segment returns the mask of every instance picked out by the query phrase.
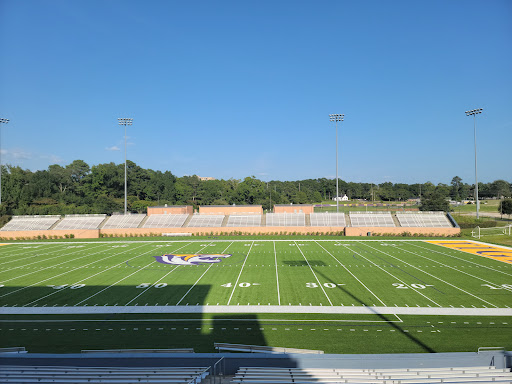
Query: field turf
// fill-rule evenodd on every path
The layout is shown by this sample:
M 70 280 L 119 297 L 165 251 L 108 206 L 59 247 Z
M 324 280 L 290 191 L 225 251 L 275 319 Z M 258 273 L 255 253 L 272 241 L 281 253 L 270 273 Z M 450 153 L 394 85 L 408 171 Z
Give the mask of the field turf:
M 512 316 L 484 316 L 487 310 L 501 308 L 506 310 L 512 306 L 512 265 L 498 261 L 420 241 L 387 241 L 263 240 L 221 240 L 15 243 L 0 247 L 0 330 L 3 346 L 25 346 L 31 352 L 77 352 L 81 349 L 194 347 L 198 351 L 212 351 L 213 341 L 317 349 L 332 353 L 429 352 L 475 350 L 480 346 L 500 346 L 512 349 Z M 364 307 L 477 309 L 483 316 L 391 314 L 350 313 L 350 309 Z M 158 256 L 175 254 L 222 254 L 221 262 L 198 265 L 174 265 L 158 262 Z M 85 308 L 91 308 L 92 314 L 73 314 Z M 226 308 L 225 313 L 215 313 L 215 306 Z M 59 308 L 61 315 L 50 314 Z

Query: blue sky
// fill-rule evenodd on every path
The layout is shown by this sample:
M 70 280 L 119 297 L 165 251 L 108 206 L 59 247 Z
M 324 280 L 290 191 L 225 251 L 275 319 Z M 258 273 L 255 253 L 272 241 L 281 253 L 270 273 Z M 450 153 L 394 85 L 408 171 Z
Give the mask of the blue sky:
M 133 117 L 133 126 L 128 128 L 128 158 L 145 168 L 168 170 L 179 176 L 194 174 L 219 178 L 242 178 L 253 175 L 263 180 L 292 180 L 335 176 L 335 127 L 328 114 L 345 113 L 345 121 L 339 125 L 339 177 L 353 182 L 449 182 L 456 174 L 469 183 L 474 182 L 473 119 L 464 115 L 467 109 L 484 108 L 477 120 L 478 165 L 479 181 L 489 182 L 500 178 L 512 182 L 511 149 L 512 123 L 512 2 L 505 0 L 459 1 L 194 1 L 0 0 L 0 117 L 11 119 L 2 129 L 2 162 L 34 170 L 83 158 L 89 165 L 124 161 L 123 128 L 117 125 L 117 117 Z

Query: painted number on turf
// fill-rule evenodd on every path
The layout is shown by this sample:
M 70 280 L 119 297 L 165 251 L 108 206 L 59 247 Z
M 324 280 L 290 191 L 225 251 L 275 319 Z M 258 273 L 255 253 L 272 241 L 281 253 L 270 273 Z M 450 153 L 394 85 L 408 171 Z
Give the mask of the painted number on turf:
M 167 286 L 167 283 L 160 283 L 153 285 L 149 283 L 144 283 L 137 285 L 136 288 L 147 288 L 151 287 L 156 288 L 163 288 Z
M 482 284 L 482 286 L 485 286 L 490 288 L 491 289 L 504 289 L 502 288 L 508 289 L 512 289 L 512 284 L 502 284 L 499 286 L 493 286 L 489 284 Z
M 257 283 L 252 283 L 243 282 L 238 284 L 238 286 L 242 288 L 250 287 L 252 285 L 261 285 Z M 222 284 L 221 286 L 229 288 L 233 287 L 233 284 L 231 283 L 225 283 L 227 284 Z
M 417 289 L 424 289 L 427 287 L 432 287 L 433 285 L 414 284 L 412 284 L 409 286 L 405 285 L 407 284 L 399 283 L 393 283 L 392 285 L 398 289 L 408 289 L 411 287 Z
M 323 286 L 327 288 L 334 288 L 337 286 L 341 286 L 346 284 L 340 284 L 328 283 L 324 283 Z M 316 283 L 312 282 L 310 283 L 306 283 L 306 287 L 311 288 L 317 288 L 320 286 Z
M 69 287 L 71 289 L 77 289 L 81 288 L 85 286 L 85 284 L 74 284 L 70 285 L 66 284 L 61 284 L 63 285 L 49 285 L 47 286 L 57 290 L 67 288 L 65 287 Z

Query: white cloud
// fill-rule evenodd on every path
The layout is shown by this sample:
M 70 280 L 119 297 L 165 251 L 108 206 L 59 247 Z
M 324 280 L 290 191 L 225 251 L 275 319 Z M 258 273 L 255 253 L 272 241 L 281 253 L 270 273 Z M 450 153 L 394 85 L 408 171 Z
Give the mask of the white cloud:
M 120 151 L 120 148 L 118 146 L 114 145 L 115 146 L 105 148 L 105 150 L 110 151 Z

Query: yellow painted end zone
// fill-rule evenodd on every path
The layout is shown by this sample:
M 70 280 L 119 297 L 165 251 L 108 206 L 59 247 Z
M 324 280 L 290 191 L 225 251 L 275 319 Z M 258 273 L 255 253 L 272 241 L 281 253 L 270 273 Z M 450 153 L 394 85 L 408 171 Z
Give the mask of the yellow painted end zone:
M 493 259 L 512 264 L 512 249 L 505 248 L 493 245 L 468 241 L 449 241 L 438 240 L 434 241 L 425 241 L 428 243 L 438 245 L 452 249 L 454 249 L 481 256 Z

